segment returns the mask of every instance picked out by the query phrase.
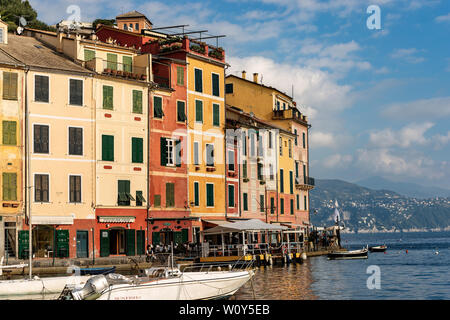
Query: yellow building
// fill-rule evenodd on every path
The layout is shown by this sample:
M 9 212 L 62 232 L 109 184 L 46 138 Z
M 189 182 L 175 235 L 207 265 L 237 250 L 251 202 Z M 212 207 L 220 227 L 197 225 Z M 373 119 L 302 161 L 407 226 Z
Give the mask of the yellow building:
M 17 230 L 22 228 L 23 208 L 23 145 L 22 141 L 23 133 L 23 112 L 24 102 L 22 93 L 24 88 L 24 64 L 5 52 L 3 49 L 7 45 L 8 41 L 7 25 L 0 20 L 0 131 L 1 135 L 0 146 L 0 251 L 0 257 L 12 258 L 17 256 Z
M 245 70 L 240 77 L 229 74 L 226 78 L 226 94 L 227 104 L 235 106 L 253 114 L 257 117 L 285 130 L 291 134 L 280 132 L 278 139 L 279 154 L 277 176 L 279 197 L 276 205 L 279 221 L 288 221 L 293 224 L 307 226 L 309 222 L 309 190 L 313 189 L 314 179 L 309 177 L 308 151 L 308 130 L 310 126 L 307 121 L 307 117 L 301 114 L 292 97 L 275 88 L 261 84 L 258 80 L 258 73 L 253 73 L 253 81 L 247 79 Z
M 190 158 L 188 167 L 189 183 L 188 197 L 190 202 L 191 215 L 195 217 L 218 219 L 225 219 L 226 211 L 225 156 L 224 134 L 225 122 L 224 87 L 224 61 L 210 58 L 192 51 L 186 53 L 188 86 L 187 90 L 188 120 L 187 124 L 189 141 L 188 145 Z M 208 46 L 204 49 L 208 54 Z

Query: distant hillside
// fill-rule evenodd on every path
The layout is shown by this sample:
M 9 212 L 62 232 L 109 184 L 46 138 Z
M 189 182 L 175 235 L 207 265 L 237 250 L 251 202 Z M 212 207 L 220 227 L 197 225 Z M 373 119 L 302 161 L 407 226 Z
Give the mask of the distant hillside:
M 441 229 L 450 228 L 450 198 L 431 199 L 427 200 L 407 197 L 389 190 L 374 190 L 340 180 L 324 180 L 316 179 L 316 187 L 311 192 L 311 212 L 317 209 L 317 214 L 311 214 L 312 224 L 318 226 L 328 226 L 333 224 L 332 218 L 334 210 L 334 201 L 338 200 L 341 217 L 344 221 L 347 231 L 362 232 L 392 231 L 396 230 Z
M 371 189 L 378 190 L 391 190 L 405 196 L 424 199 L 428 198 L 441 197 L 450 197 L 450 190 L 437 187 L 424 186 L 424 185 L 413 183 L 395 182 L 381 177 L 375 176 L 355 182 L 358 185 L 366 187 Z

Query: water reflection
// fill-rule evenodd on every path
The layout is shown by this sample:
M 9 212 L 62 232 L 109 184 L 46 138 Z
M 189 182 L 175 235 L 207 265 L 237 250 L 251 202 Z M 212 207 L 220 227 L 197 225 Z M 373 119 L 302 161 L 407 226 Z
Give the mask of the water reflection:
M 285 267 L 275 266 L 259 267 L 256 271 L 253 280 L 253 289 L 251 281 L 247 282 L 232 298 L 238 300 L 250 300 L 254 299 L 259 300 L 313 300 L 319 298 L 312 292 L 311 285 L 313 281 L 310 261 L 306 260 L 304 264 L 291 264 Z

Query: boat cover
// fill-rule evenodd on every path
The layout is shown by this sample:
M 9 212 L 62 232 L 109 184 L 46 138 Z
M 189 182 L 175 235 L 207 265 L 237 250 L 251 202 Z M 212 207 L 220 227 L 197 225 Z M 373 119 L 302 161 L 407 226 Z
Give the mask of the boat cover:
M 242 220 L 235 222 L 228 222 L 209 229 L 203 231 L 203 234 L 217 234 L 234 232 L 251 231 L 280 231 L 288 229 L 287 227 L 273 224 L 268 224 L 258 219 L 252 219 L 248 220 Z

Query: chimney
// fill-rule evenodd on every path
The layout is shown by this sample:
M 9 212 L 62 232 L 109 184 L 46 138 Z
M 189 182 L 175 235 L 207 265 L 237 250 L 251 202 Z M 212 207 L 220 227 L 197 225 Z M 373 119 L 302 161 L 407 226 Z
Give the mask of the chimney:
M 246 79 L 246 71 L 242 71 L 242 78 L 245 79 Z
M 253 73 L 253 81 L 256 83 L 258 83 L 258 73 Z

